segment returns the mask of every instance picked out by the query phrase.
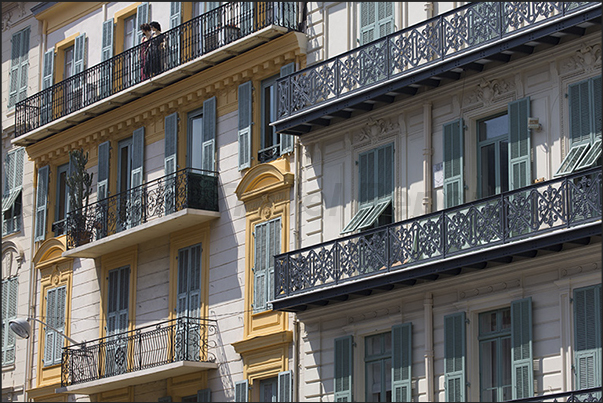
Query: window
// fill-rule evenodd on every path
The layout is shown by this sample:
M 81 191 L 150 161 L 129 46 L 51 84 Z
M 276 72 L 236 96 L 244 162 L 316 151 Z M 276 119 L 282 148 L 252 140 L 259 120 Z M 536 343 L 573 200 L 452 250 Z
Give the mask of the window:
M 482 120 L 477 122 L 478 142 L 478 162 L 480 177 L 479 185 L 480 195 L 482 198 L 509 191 L 508 168 L 508 117 L 506 113 L 503 115 Z
M 8 107 L 11 108 L 19 101 L 24 100 L 27 96 L 28 74 L 29 62 L 28 58 L 30 31 L 29 27 L 14 34 L 13 33 L 11 44 L 11 55 L 10 80 Z
M 117 188 L 119 195 L 119 205 L 120 215 L 118 229 L 120 231 L 140 224 L 143 213 L 143 193 L 140 187 L 142 185 L 144 158 L 144 127 L 134 130 L 132 137 L 122 140 L 118 144 L 118 165 Z
M 573 298 L 574 318 L 574 343 L 575 347 L 574 356 L 575 389 L 577 390 L 601 386 L 602 349 L 601 344 L 601 284 L 598 285 L 575 289 Z M 600 393 L 597 398 L 601 398 Z
M 484 313 L 479 315 L 479 341 L 480 371 L 480 401 L 487 402 L 497 402 L 511 400 L 511 389 L 512 385 L 511 376 L 511 315 L 510 308 L 506 308 Z
M 394 2 L 362 2 L 360 5 L 360 45 L 364 45 L 368 43 L 383 37 L 393 32 L 394 28 L 394 16 L 393 14 Z
M 69 166 L 71 164 L 65 164 L 57 167 L 57 186 L 56 193 L 55 216 L 55 222 L 53 225 L 53 230 L 56 236 L 62 235 L 64 232 L 64 221 L 69 210 L 69 189 L 67 184 L 67 180 L 70 171 Z
M 136 21 L 136 15 L 124 19 L 124 37 L 123 50 L 126 51 L 136 45 L 136 39 L 137 37 L 136 32 L 139 27 L 135 27 Z
M 393 211 L 392 200 L 394 184 L 394 164 L 393 155 L 394 151 L 393 144 L 389 144 L 361 154 L 360 153 L 358 162 L 359 170 L 359 210 L 341 232 L 341 234 L 348 233 L 358 229 L 362 230 L 387 224 L 393 222 Z
M 24 148 L 18 148 L 18 149 L 8 152 L 5 159 L 3 201 L 2 203 L 3 223 L 2 236 L 7 235 L 21 230 L 21 198 L 23 171 L 24 155 Z
M 599 76 L 573 84 L 568 87 L 568 93 L 570 128 L 570 149 L 557 170 L 555 176 L 565 175 L 581 169 L 589 168 L 601 164 L 601 130 L 602 125 L 601 82 L 601 76 Z
M 279 156 L 280 141 L 279 136 L 275 131 L 274 127 L 270 126 L 271 122 L 275 121 L 276 113 L 276 90 L 275 85 L 277 77 L 277 75 L 261 82 L 261 148 L 258 155 L 259 162 L 266 162 L 274 159 Z
M 277 397 L 277 384 L 278 380 L 276 376 L 272 378 L 260 380 L 260 402 L 275 402 L 279 401 Z
M 268 301 L 274 299 L 274 255 L 281 254 L 281 217 L 255 225 L 254 233 L 255 255 L 254 266 L 253 270 L 254 276 L 254 296 L 253 309 L 254 313 L 265 311 L 271 309 L 268 305 Z
M 392 392 L 391 377 L 392 360 L 391 356 L 392 352 L 392 345 L 391 332 L 389 332 L 365 338 L 365 350 L 366 398 L 366 402 L 387 402 L 391 401 Z
M 47 290 L 46 299 L 46 322 L 50 327 L 45 327 L 44 358 L 44 367 L 61 363 L 62 353 L 62 348 L 65 343 L 65 337 L 57 332 L 65 333 L 65 319 L 66 297 L 66 286 L 62 286 Z
M 106 317 L 106 334 L 108 338 L 106 350 L 106 369 L 105 376 L 111 376 L 121 374 L 127 371 L 128 360 L 116 360 L 127 346 L 127 337 L 110 337 L 126 332 L 129 326 L 129 286 L 130 266 L 125 266 L 120 268 L 108 271 L 108 291 Z
M 178 251 L 178 270 L 176 315 L 180 318 L 188 318 L 182 324 L 191 331 L 184 331 L 187 336 L 187 348 L 183 349 L 183 344 L 177 344 L 175 353 L 178 360 L 199 360 L 200 336 L 198 331 L 199 321 L 201 317 L 201 260 L 202 250 L 201 243 L 190 247 L 183 248 Z
M 65 49 L 64 54 L 64 79 L 68 79 L 70 77 L 74 74 L 74 48 L 75 47 L 71 46 L 69 48 Z
M 11 278 L 2 280 L 2 366 L 14 363 L 15 357 L 15 334 L 9 330 L 8 322 L 17 317 L 18 287 L 18 277 L 13 277 Z

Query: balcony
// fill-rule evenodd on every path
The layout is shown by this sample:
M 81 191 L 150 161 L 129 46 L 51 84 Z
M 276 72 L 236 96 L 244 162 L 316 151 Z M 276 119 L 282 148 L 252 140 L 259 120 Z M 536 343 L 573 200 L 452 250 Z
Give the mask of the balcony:
M 595 387 L 593 388 L 585 389 L 573 391 L 548 394 L 522 399 L 511 400 L 511 402 L 603 402 L 602 394 L 603 390 L 601 387 Z
M 230 2 L 197 17 L 163 33 L 160 37 L 134 47 L 35 94 L 16 104 L 15 117 L 16 132 L 14 142 L 20 145 L 27 145 L 47 137 L 196 73 L 257 46 L 292 30 L 298 30 L 297 2 Z M 150 50 L 159 49 L 161 42 L 163 50 L 155 52 Z
M 519 258 L 533 258 L 540 252 L 560 251 L 566 244 L 583 245 L 601 237 L 602 175 L 600 167 L 557 179 L 538 183 L 527 187 L 359 233 L 275 256 L 275 298 L 272 302 L 275 310 L 298 311 L 332 302 L 345 300 L 354 295 L 368 295 L 377 290 L 388 290 L 482 269 L 499 264 L 505 264 Z
M 193 226 L 219 217 L 218 206 L 218 177 L 216 172 L 187 168 L 96 202 L 78 210 L 71 210 L 66 221 L 67 243 L 68 250 L 62 255 L 66 257 L 85 257 L 92 258 L 133 245 L 138 244 L 168 233 Z
M 301 135 L 337 122 L 372 110 L 377 106 L 391 103 L 416 94 L 419 90 L 435 88 L 444 83 L 455 81 L 464 77 L 463 72 L 480 72 L 490 63 L 497 65 L 531 55 L 567 40 L 587 34 L 592 26 L 600 30 L 601 7 L 599 3 L 587 2 L 474 2 L 407 28 L 277 80 L 277 121 L 273 123 L 278 133 Z
M 61 375 L 61 388 L 57 389 L 56 393 L 74 393 L 91 394 L 138 384 L 146 383 L 181 375 L 217 368 L 215 357 L 208 349 L 216 347 L 216 341 L 212 338 L 217 333 L 217 324 L 214 320 L 182 317 L 126 332 L 63 348 Z

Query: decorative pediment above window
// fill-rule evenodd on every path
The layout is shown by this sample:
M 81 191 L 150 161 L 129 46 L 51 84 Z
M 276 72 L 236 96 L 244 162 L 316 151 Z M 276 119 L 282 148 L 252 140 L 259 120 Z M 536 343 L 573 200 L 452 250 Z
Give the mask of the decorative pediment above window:
M 263 195 L 277 192 L 288 188 L 293 185 L 294 174 L 290 172 L 289 163 L 287 159 L 279 159 L 269 163 L 259 164 L 248 170 L 240 182 L 235 191 L 240 201 L 247 203 L 251 200 Z
M 14 243 L 10 241 L 2 242 L 2 278 L 4 279 L 12 277 L 18 274 L 20 268 L 22 264 L 24 255 L 22 250 Z
M 73 260 L 70 258 L 63 258 L 62 253 L 66 251 L 66 236 L 60 236 L 62 237 L 50 238 L 44 242 L 37 251 L 33 258 L 33 263 L 37 269 L 42 269 L 50 265 Z

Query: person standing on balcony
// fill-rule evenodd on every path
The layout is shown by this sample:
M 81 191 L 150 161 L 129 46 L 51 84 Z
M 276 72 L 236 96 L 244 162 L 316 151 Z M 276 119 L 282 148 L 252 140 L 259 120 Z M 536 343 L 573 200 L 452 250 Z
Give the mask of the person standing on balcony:
M 157 21 L 153 21 L 149 24 L 153 32 L 152 33 L 151 39 L 154 39 L 151 43 L 151 74 L 154 75 L 160 73 L 164 65 L 163 60 L 163 56 L 165 48 L 165 40 L 164 36 L 161 31 L 161 26 Z
M 148 42 L 152 37 L 153 33 L 150 24 L 144 23 L 139 26 L 143 34 L 141 41 L 142 44 L 141 49 L 142 78 L 143 80 L 149 77 L 151 72 L 151 57 L 150 42 Z

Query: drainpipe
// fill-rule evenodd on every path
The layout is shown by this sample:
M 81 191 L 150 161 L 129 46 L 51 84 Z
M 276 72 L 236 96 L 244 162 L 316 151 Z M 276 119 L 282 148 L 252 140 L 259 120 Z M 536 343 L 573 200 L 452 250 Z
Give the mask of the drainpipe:
M 301 177 L 301 148 L 299 138 L 295 135 L 294 140 L 294 209 L 294 249 L 296 250 L 301 247 L 301 218 L 300 211 L 301 199 L 300 195 Z M 295 315 L 294 322 L 294 356 L 293 362 L 294 366 L 293 371 L 293 401 L 299 401 L 299 369 L 300 365 L 299 358 L 300 351 L 299 342 L 299 332 L 300 326 L 299 321 Z
M 424 8 L 426 12 L 426 19 L 429 19 L 433 17 L 434 3 L 432 2 L 425 2 Z
M 427 102 L 423 104 L 424 113 L 424 132 L 423 167 L 424 189 L 424 195 L 422 203 L 424 207 L 424 214 L 430 214 L 432 207 L 431 189 L 432 187 L 432 142 L 432 104 Z
M 426 292 L 424 300 L 424 309 L 425 331 L 425 352 L 424 356 L 425 362 L 425 373 L 427 388 L 427 401 L 434 402 L 434 376 L 433 363 L 434 359 L 433 340 L 433 297 L 431 292 Z
M 39 66 L 43 66 L 44 55 L 47 43 L 47 24 L 48 26 L 47 20 L 44 19 L 43 21 L 39 22 L 40 35 L 41 38 L 39 46 Z M 38 89 L 40 90 L 42 89 L 43 75 L 42 68 L 39 68 L 38 73 L 39 71 L 38 78 Z

